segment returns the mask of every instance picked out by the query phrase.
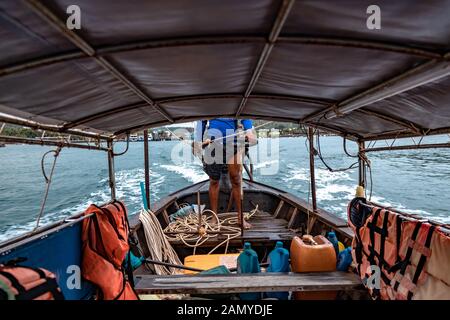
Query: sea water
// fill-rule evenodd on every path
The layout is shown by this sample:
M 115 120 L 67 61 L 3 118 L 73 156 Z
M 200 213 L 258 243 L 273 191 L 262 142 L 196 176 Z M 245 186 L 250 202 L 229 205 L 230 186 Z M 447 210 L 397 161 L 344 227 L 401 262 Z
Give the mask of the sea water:
M 450 149 L 427 149 L 368 153 L 373 173 L 373 201 L 445 222 L 450 224 Z M 20 145 L 10 145 L 0 149 L 0 241 L 33 229 L 45 189 L 45 182 L 40 169 L 41 156 L 51 147 Z M 107 156 L 105 152 L 76 149 L 63 149 L 58 159 L 44 215 L 41 224 L 47 224 L 83 211 L 91 203 L 99 204 L 108 201 L 110 196 L 108 181 Z M 309 158 L 304 137 L 279 138 L 279 155 L 255 156 L 255 180 L 290 192 L 304 199 L 309 198 Z M 197 159 L 175 161 L 180 141 L 150 141 L 149 145 L 151 196 L 152 203 L 177 190 L 208 178 Z M 316 181 L 318 205 L 336 215 L 345 218 L 348 201 L 353 198 L 357 181 L 357 169 L 343 172 L 329 172 L 316 156 Z M 141 206 L 141 199 L 139 182 L 144 180 L 143 142 L 132 142 L 127 154 L 115 158 L 117 196 L 125 202 L 130 214 L 137 214 Z M 320 137 L 322 154 L 327 164 L 335 168 L 347 167 L 356 160 L 345 155 L 342 148 L 342 139 L 338 137 Z M 448 142 L 449 136 L 426 137 L 421 143 Z M 357 149 L 353 142 L 348 142 L 349 153 L 355 153 Z M 125 142 L 115 143 L 117 153 L 125 148 Z M 392 141 L 379 141 L 376 146 L 385 146 Z M 48 169 L 53 157 L 48 157 Z M 413 143 L 410 138 L 403 143 Z M 264 144 L 260 141 L 259 148 Z

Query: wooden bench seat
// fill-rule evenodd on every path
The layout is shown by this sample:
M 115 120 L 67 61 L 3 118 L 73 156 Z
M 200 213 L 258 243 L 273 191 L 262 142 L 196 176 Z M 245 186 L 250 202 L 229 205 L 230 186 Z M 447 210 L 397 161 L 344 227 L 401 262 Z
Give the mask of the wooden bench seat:
M 354 274 L 336 271 L 337 272 L 297 273 L 274 273 L 211 275 L 175 275 L 169 276 L 147 275 L 138 275 L 135 280 L 137 293 L 142 294 L 165 294 L 172 293 L 195 294 L 218 294 L 229 293 L 283 291 L 317 291 L 340 290 L 351 290 L 361 285 L 360 279 Z

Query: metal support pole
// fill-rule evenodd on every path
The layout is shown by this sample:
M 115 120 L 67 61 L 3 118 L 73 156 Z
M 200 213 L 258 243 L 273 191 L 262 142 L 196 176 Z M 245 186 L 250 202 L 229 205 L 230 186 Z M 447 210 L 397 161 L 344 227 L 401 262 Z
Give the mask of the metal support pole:
M 239 222 L 241 230 L 242 243 L 243 241 L 244 243 L 244 217 L 243 200 L 244 196 L 243 185 L 243 166 L 242 164 L 240 167 L 240 212 L 238 212 L 239 218 Z M 243 165 L 243 156 L 242 158 L 242 163 Z
M 148 129 L 144 130 L 144 164 L 145 170 L 144 168 L 145 180 L 145 195 L 148 207 L 148 208 L 152 207 L 150 205 L 150 173 L 149 156 L 148 135 Z
M 313 128 L 309 127 L 308 130 L 309 141 L 310 169 L 310 176 L 312 203 L 314 213 L 316 210 L 317 212 L 317 207 L 316 188 L 315 173 L 314 152 L 314 133 Z
M 364 141 L 358 141 L 358 152 L 359 158 L 358 162 L 359 166 L 359 186 L 361 186 L 365 188 L 366 184 L 366 177 L 365 162 L 363 161 L 361 156 L 364 155 L 365 143 Z
M 113 141 L 109 140 L 107 141 L 108 153 L 108 162 L 109 180 L 109 184 L 111 191 L 111 198 L 112 200 L 116 200 L 116 185 L 115 180 L 114 159 Z

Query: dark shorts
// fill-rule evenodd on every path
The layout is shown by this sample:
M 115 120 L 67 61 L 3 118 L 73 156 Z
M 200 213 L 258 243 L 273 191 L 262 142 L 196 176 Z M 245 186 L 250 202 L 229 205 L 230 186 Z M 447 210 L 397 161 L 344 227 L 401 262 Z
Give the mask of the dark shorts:
M 224 174 L 226 175 L 228 173 L 228 169 L 227 160 L 232 156 L 236 155 L 237 151 L 237 146 L 234 146 L 234 148 L 229 148 L 228 155 L 224 147 L 222 151 L 223 157 L 219 163 L 208 161 L 207 163 L 203 158 L 203 170 L 211 179 L 216 180 L 220 180 L 221 175 Z M 209 145 L 205 150 L 205 153 L 210 154 L 213 158 L 215 155 L 215 150 L 211 150 Z

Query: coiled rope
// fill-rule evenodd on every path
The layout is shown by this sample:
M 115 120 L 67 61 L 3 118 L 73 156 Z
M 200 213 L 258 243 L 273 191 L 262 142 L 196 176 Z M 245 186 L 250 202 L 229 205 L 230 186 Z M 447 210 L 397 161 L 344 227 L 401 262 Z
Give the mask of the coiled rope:
M 166 237 L 171 240 L 179 240 L 188 247 L 193 248 L 193 253 L 195 256 L 196 248 L 212 238 L 217 238 L 219 234 L 228 236 L 225 240 L 221 242 L 208 253 L 209 255 L 225 244 L 225 253 L 227 253 L 230 240 L 237 238 L 241 235 L 241 227 L 232 225 L 239 225 L 238 217 L 230 217 L 221 219 L 214 211 L 208 209 L 202 211 L 202 220 L 199 227 L 199 219 L 197 214 L 190 214 L 182 217 L 178 217 L 164 229 L 164 233 L 173 233 L 169 235 L 165 234 Z M 244 219 L 248 220 L 258 212 L 258 205 L 256 205 L 254 209 L 248 213 L 244 213 Z M 205 214 L 210 212 L 210 215 Z

